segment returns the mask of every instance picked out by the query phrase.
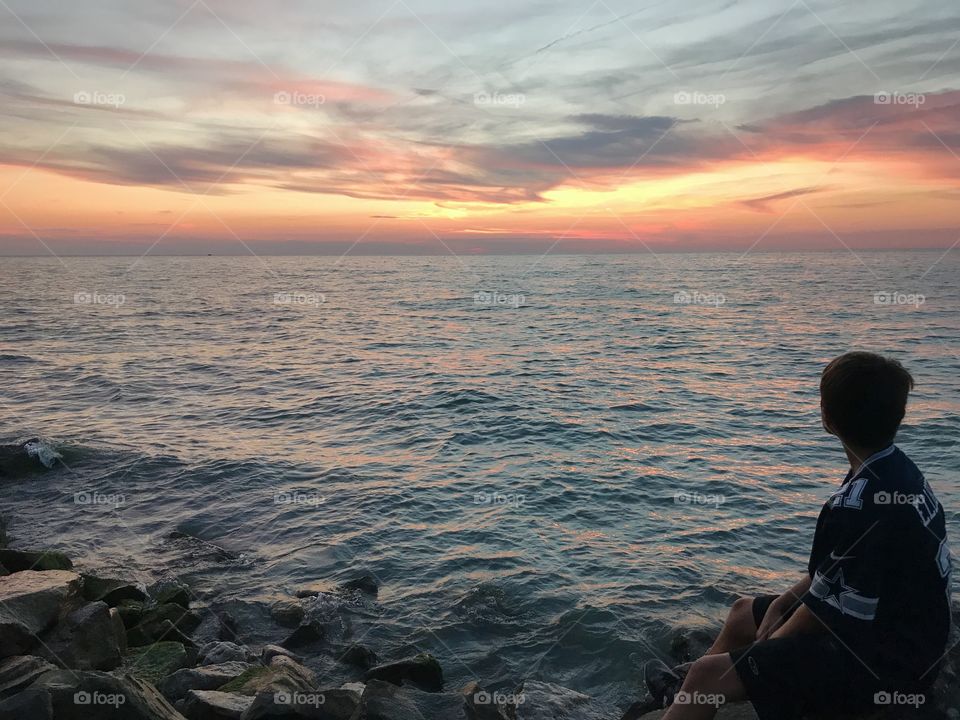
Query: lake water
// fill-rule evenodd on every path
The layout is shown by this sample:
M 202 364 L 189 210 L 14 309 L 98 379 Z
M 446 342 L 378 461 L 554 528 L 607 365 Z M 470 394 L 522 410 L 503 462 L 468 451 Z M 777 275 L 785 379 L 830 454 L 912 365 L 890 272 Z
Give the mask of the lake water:
M 902 359 L 919 381 L 898 443 L 922 467 L 945 506 L 952 536 L 960 533 L 960 249 L 953 252 L 752 254 L 506 257 L 26 258 L 0 258 L 0 441 L 42 436 L 64 459 L 67 466 L 1 480 L 3 506 L 18 544 L 61 547 L 87 567 L 117 564 L 144 579 L 163 571 L 185 576 L 201 600 L 232 604 L 250 641 L 279 640 L 285 634 L 266 618 L 265 604 L 305 586 L 329 584 L 364 571 L 381 582 L 380 600 L 355 619 L 351 636 L 388 658 L 425 648 L 439 657 L 452 686 L 474 678 L 505 687 L 526 676 L 546 679 L 623 703 L 639 691 L 638 665 L 656 654 L 666 655 L 677 628 L 715 628 L 735 594 L 784 590 L 803 569 L 819 507 L 846 471 L 844 454 L 818 424 L 818 374 L 830 357 L 853 348 L 880 351 Z M 237 552 L 236 560 L 213 562 L 166 538 L 175 529 Z M 331 683 L 350 674 L 333 666 L 322 669 Z

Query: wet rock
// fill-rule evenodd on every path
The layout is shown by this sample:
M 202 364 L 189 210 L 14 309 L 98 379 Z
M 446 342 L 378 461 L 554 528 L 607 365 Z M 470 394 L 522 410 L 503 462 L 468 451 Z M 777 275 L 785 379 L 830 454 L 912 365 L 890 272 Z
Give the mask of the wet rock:
M 186 635 L 196 629 L 201 622 L 199 617 L 194 613 L 178 604 L 172 603 L 166 603 L 155 607 L 151 607 L 144 610 L 139 623 L 128 631 L 128 641 L 131 646 L 139 646 L 147 644 L 163 639 L 175 639 L 179 641 L 185 641 L 180 635 Z M 171 626 L 176 630 L 175 637 L 168 638 Z M 192 642 L 187 638 L 184 644 Z
M 128 599 L 119 602 L 115 608 L 125 627 L 129 629 L 140 623 L 145 609 L 145 602 Z
M 79 595 L 80 577 L 75 573 L 61 570 L 43 571 L 20 571 L 0 578 L 0 658 L 23 653 L 35 644 L 38 635 L 56 622 L 64 606 Z
M 325 640 L 325 633 L 322 627 L 312 623 L 299 626 L 286 638 L 279 644 L 285 648 L 300 648 L 321 642 Z
M 442 669 L 438 661 L 431 655 L 427 653 L 421 653 L 415 657 L 377 666 L 369 670 L 365 676 L 365 681 L 379 680 L 399 685 L 405 682 L 409 682 L 429 692 L 437 692 L 443 689 L 443 678 Z
M 109 615 L 113 628 L 114 634 L 118 641 L 118 644 L 121 654 L 126 654 L 128 648 L 126 628 L 120 614 L 116 608 L 112 607 L 109 610 Z
M 33 656 L 13 656 L 0 661 L 0 698 L 6 697 L 26 687 L 41 675 L 56 668 L 52 664 L 41 658 Z
M 172 702 L 183 699 L 190 690 L 215 690 L 238 677 L 251 668 L 249 663 L 237 661 L 177 670 L 159 682 L 157 686 L 159 690 L 166 698 Z
M 240 720 L 254 701 L 252 697 L 214 691 L 192 690 L 188 692 L 182 707 L 182 712 L 188 720 Z
M 253 666 L 236 678 L 219 688 L 222 692 L 233 692 L 245 695 L 256 695 L 262 692 L 312 692 L 316 686 L 316 677 L 311 671 L 286 656 L 275 656 L 268 666 Z
M 199 657 L 200 665 L 211 665 L 237 661 L 242 662 L 250 662 L 254 660 L 255 656 L 246 646 L 242 646 L 232 642 L 224 641 L 219 641 L 208 644 L 200 650 Z
M 294 600 L 286 599 L 276 601 L 271 607 L 270 612 L 271 616 L 278 625 L 289 628 L 297 628 L 301 623 L 304 618 L 304 610 L 300 603 Z
M 303 658 L 288 650 L 280 646 L 270 644 L 272 645 L 265 645 L 262 649 L 260 659 L 263 664 L 268 665 L 274 656 L 286 656 L 299 663 L 303 663 Z
M 211 608 L 201 613 L 201 624 L 192 632 L 192 637 L 198 646 L 203 646 L 215 641 L 228 641 L 235 642 L 237 638 L 237 622 L 229 612 L 222 610 L 215 610 Z
M 58 720 L 183 720 L 182 716 L 148 683 L 131 676 L 118 677 L 104 672 L 59 670 L 43 674 L 30 689 L 43 690 L 49 693 L 54 717 Z
M 258 694 L 250 707 L 244 715 L 242 720 L 351 720 L 355 718 L 360 702 L 361 693 L 347 688 L 340 688 L 316 692 L 298 693 L 281 692 L 277 693 L 262 692 Z
M 702 629 L 682 629 L 674 632 L 670 641 L 670 655 L 678 664 L 693 661 L 703 656 L 712 645 L 717 633 Z
M 106 603 L 99 601 L 86 604 L 67 614 L 51 633 L 45 637 L 39 652 L 50 661 L 68 668 L 83 670 L 110 670 L 120 666 L 125 638 L 123 626 L 118 629 L 110 613 L 110 609 Z
M 111 607 L 117 606 L 120 602 L 125 600 L 142 601 L 146 600 L 147 596 L 145 591 L 141 586 L 119 578 L 102 578 L 89 574 L 83 574 L 83 597 L 89 601 L 103 601 Z
M 378 661 L 376 653 L 372 650 L 364 646 L 357 644 L 352 644 L 345 649 L 339 657 L 340 661 L 346 664 L 365 670 L 375 667 Z
M 555 684 L 536 681 L 525 681 L 514 693 L 516 700 L 516 720 L 607 720 L 620 716 L 616 709 L 591 697 Z
M 462 720 L 464 716 L 464 701 L 459 693 L 437 693 L 425 692 L 409 686 L 399 687 L 391 683 L 378 680 L 372 680 L 366 684 L 360 703 L 360 716 L 366 720 L 409 720 L 415 718 L 430 718 L 430 720 Z
M 53 720 L 53 708 L 50 693 L 45 690 L 30 688 L 0 702 L 0 720 Z
M 170 604 L 175 604 L 185 608 L 189 608 L 190 594 L 188 586 L 184 583 L 175 579 L 162 579 L 151 585 L 147 590 L 147 594 L 157 605 Z
M 175 642 L 163 641 L 148 646 L 131 649 L 124 658 L 121 667 L 121 671 L 156 685 L 168 676 L 185 667 L 191 665 L 196 656 L 189 649 L 180 643 Z
M 342 582 L 338 587 L 342 590 L 349 591 L 357 591 L 374 596 L 378 594 L 379 588 L 379 584 L 373 576 L 368 574 Z
M 3 547 L 0 551 L 0 563 L 11 573 L 33 570 L 38 571 L 65 570 L 71 570 L 73 566 L 72 562 L 65 554 L 54 551 L 41 551 L 15 550 Z
M 490 693 L 475 682 L 471 682 L 460 691 L 463 699 L 466 718 L 470 720 L 514 720 L 515 709 L 510 702 L 513 698 L 509 696 L 504 696 L 498 693 Z

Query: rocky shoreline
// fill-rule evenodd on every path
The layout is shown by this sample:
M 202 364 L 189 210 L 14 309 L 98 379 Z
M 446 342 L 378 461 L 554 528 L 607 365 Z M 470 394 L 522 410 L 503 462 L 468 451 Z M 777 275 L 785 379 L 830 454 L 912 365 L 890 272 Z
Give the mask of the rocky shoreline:
M 273 603 L 269 612 L 276 629 L 275 643 L 247 643 L 245 630 L 229 612 L 195 602 L 187 585 L 174 577 L 145 586 L 116 574 L 79 572 L 62 552 L 9 549 L 0 535 L 0 720 L 460 720 L 618 720 L 625 711 L 570 689 L 537 680 L 524 680 L 510 693 L 493 691 L 474 681 L 461 688 L 447 688 L 439 661 L 427 653 L 382 661 L 374 648 L 344 640 L 342 613 L 344 606 L 360 606 L 376 597 L 379 588 L 373 576 L 356 576 L 328 590 L 307 589 Z M 870 717 L 960 718 L 960 649 L 954 647 L 937 682 L 936 699 L 917 713 L 890 710 Z M 325 682 L 304 655 L 319 650 L 353 676 L 351 681 L 334 685 Z M 755 717 L 747 703 L 723 708 L 717 717 L 729 720 Z M 626 717 L 655 719 L 662 714 L 640 703 Z M 697 640 L 679 643 L 677 656 L 697 655 Z

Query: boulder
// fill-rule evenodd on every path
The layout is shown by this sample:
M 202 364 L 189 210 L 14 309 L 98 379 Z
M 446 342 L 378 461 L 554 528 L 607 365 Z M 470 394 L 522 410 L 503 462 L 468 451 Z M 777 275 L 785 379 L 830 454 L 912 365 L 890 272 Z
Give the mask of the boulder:
M 564 687 L 550 683 L 535 681 L 525 681 L 515 692 L 516 720 L 607 720 L 621 716 L 616 709 L 588 696 Z
M 50 693 L 46 690 L 30 688 L 0 702 L 0 720 L 53 720 L 53 707 Z
M 379 584 L 373 576 L 369 575 L 364 575 L 359 577 L 347 580 L 339 584 L 338 588 L 345 591 L 357 591 L 374 596 L 378 594 L 379 588 Z
M 169 578 L 160 580 L 152 584 L 147 590 L 147 594 L 153 601 L 159 605 L 171 603 L 179 605 L 184 608 L 189 607 L 190 595 L 189 587 L 184 583 L 178 580 Z
M 277 656 L 272 658 L 269 666 L 253 666 L 233 680 L 220 687 L 220 691 L 237 693 L 252 696 L 262 692 L 304 692 L 313 692 L 316 686 L 316 677 L 311 671 L 286 656 Z
M 199 653 L 199 661 L 201 665 L 211 665 L 234 661 L 246 662 L 250 662 L 254 660 L 255 656 L 246 646 L 242 646 L 232 642 L 224 641 L 217 641 L 204 646 Z
M 120 666 L 125 639 L 124 629 L 116 624 L 106 603 L 99 601 L 86 604 L 67 614 L 51 633 L 44 637 L 43 645 L 39 652 L 50 661 L 67 668 L 83 670 L 110 670 Z
M 128 648 L 126 628 L 121 615 L 116 607 L 110 607 L 109 612 L 110 620 L 113 625 L 115 635 L 116 635 L 121 654 L 126 654 Z
M 251 667 L 248 663 L 236 661 L 193 668 L 184 668 L 177 670 L 160 681 L 157 686 L 161 693 L 169 700 L 173 702 L 184 698 L 190 690 L 215 690 L 238 677 Z
M 56 668 L 52 664 L 41 658 L 32 656 L 12 656 L 0 661 L 0 698 L 13 694 L 26 687 L 41 675 Z
M 119 578 L 103 578 L 90 574 L 83 574 L 83 597 L 89 601 L 104 601 L 111 607 L 117 606 L 121 601 L 130 600 L 143 602 L 147 598 L 145 590 L 141 586 Z
M 187 720 L 240 720 L 254 701 L 253 697 L 215 691 L 191 690 L 187 695 L 182 705 L 182 711 Z
M 492 693 L 484 689 L 477 682 L 471 682 L 461 690 L 461 695 L 464 701 L 466 717 L 470 720 L 514 720 L 516 698 L 498 693 Z
M 421 653 L 415 657 L 377 666 L 369 670 L 365 676 L 365 681 L 379 680 L 399 685 L 405 682 L 409 682 L 429 692 L 436 692 L 443 689 L 443 678 L 442 669 L 438 661 L 431 655 L 427 653 Z
M 128 641 L 131 646 L 142 646 L 163 639 L 173 639 L 184 641 L 182 637 L 196 629 L 201 621 L 197 615 L 179 604 L 171 603 L 164 603 L 144 610 L 139 623 L 128 630 Z M 177 631 L 174 638 L 167 638 L 171 626 Z M 187 638 L 185 644 L 192 641 Z
M 409 686 L 399 687 L 391 683 L 375 680 L 367 683 L 361 697 L 359 717 L 365 720 L 408 720 L 422 718 L 433 720 L 460 720 L 464 718 L 464 701 L 460 693 L 437 693 L 425 692 Z
M 75 573 L 61 570 L 43 571 L 25 570 L 0 578 L 0 658 L 23 653 L 35 644 L 38 635 L 56 622 L 64 606 L 79 595 L 80 577 Z
M 345 649 L 339 656 L 339 661 L 366 671 L 377 665 L 378 659 L 376 653 L 372 650 L 364 646 L 357 644 L 352 644 Z
M 56 720 L 183 720 L 183 716 L 174 709 L 151 684 L 130 676 L 118 676 L 105 672 L 58 670 L 43 674 L 29 690 L 45 690 L 49 695 Z
M 32 570 L 40 571 L 63 570 L 71 570 L 73 566 L 72 562 L 65 554 L 55 551 L 41 551 L 15 550 L 7 548 L 0 548 L 0 563 L 11 573 Z
M 295 600 L 287 599 L 283 599 L 274 602 L 270 609 L 270 613 L 273 620 L 280 626 L 290 628 L 295 628 L 299 626 L 304 617 L 304 610 L 300 603 Z
M 322 627 L 312 623 L 308 623 L 299 626 L 279 644 L 285 648 L 299 648 L 315 644 L 325 640 L 326 635 Z
M 129 629 L 140 623 L 145 609 L 145 603 L 137 600 L 128 599 L 119 601 L 115 608 L 125 627 Z
M 201 624 L 192 632 L 192 637 L 198 646 L 202 647 L 212 642 L 221 641 L 228 641 L 237 642 L 237 625 L 236 621 L 229 612 L 207 609 L 201 612 Z
M 122 672 L 154 684 L 160 683 L 163 679 L 179 670 L 192 664 L 195 654 L 179 642 L 163 641 L 148 646 L 130 649 L 124 658 L 121 668 Z
M 354 690 L 341 688 L 314 692 L 275 692 L 259 692 L 241 720 L 351 720 L 355 718 L 360 702 L 361 693 Z
M 276 645 L 268 644 L 261 649 L 260 660 L 264 665 L 268 665 L 273 657 L 280 655 L 288 657 L 296 662 L 301 663 L 303 662 L 303 658 L 280 646 Z

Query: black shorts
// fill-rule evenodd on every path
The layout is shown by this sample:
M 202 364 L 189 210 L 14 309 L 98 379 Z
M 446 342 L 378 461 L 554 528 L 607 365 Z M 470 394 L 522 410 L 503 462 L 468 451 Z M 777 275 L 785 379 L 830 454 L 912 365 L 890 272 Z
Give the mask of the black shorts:
M 793 720 L 809 713 L 829 711 L 833 714 L 882 709 L 877 706 L 878 694 L 889 690 L 854 653 L 831 633 L 801 635 L 766 640 L 730 652 L 734 667 L 760 720 Z M 753 614 L 758 627 L 775 596 L 763 596 L 754 599 Z

